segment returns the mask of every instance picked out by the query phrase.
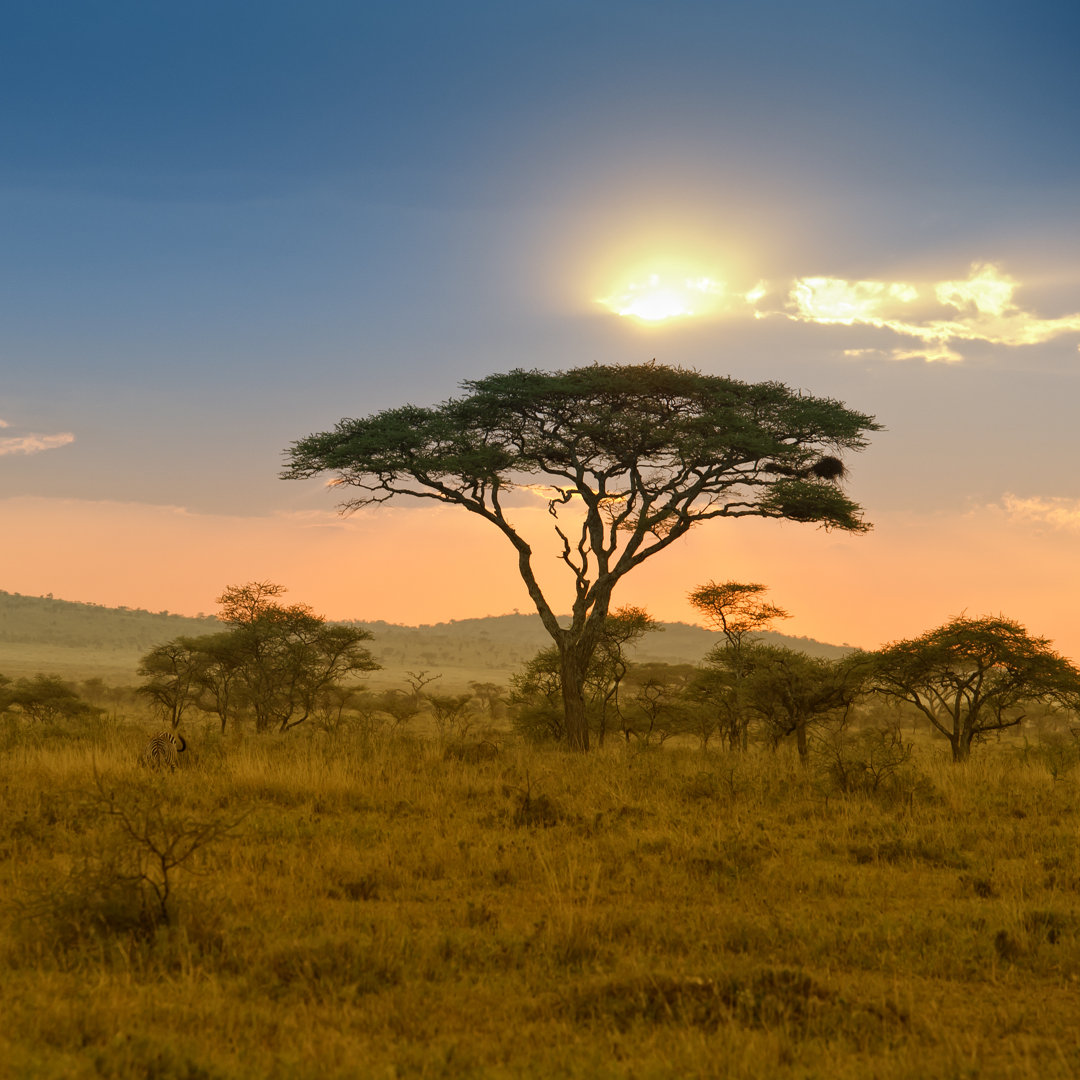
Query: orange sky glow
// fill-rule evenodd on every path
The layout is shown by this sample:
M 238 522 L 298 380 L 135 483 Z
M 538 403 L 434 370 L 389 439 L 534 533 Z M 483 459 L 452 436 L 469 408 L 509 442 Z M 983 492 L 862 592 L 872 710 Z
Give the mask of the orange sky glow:
M 169 507 L 28 497 L 3 501 L 2 510 L 12 525 L 0 535 L 0 555 L 7 591 L 186 614 L 213 613 L 215 596 L 227 585 L 264 578 L 287 585 L 290 599 L 309 603 L 328 617 L 421 624 L 531 609 L 509 545 L 492 527 L 455 508 L 385 508 L 341 518 L 328 511 L 255 517 L 196 514 Z M 1055 642 L 1061 652 L 1080 658 L 1080 630 L 1061 599 L 1061 584 L 1073 570 L 1076 508 L 1014 502 L 931 517 L 892 512 L 877 516 L 873 532 L 856 537 L 793 524 L 750 520 L 707 523 L 623 580 L 615 602 L 639 604 L 664 620 L 696 622 L 685 597 L 689 590 L 709 579 L 759 581 L 771 587 L 770 598 L 793 615 L 781 628 L 788 633 L 866 647 L 922 632 L 963 611 L 974 616 L 1002 611 Z M 551 551 L 538 561 L 544 586 L 569 609 L 566 572 Z M 546 529 L 547 512 L 539 506 L 520 512 L 528 528 Z M 1041 558 L 1028 558 L 1033 533 L 1041 535 Z M 931 534 L 935 556 L 926 558 Z

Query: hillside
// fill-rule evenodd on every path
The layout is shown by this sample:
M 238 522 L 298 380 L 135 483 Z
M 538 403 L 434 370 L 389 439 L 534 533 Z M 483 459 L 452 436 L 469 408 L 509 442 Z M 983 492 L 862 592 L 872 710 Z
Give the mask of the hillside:
M 171 614 L 166 611 L 155 613 L 142 609 L 112 608 L 101 605 L 55 599 L 51 596 L 31 597 L 0 590 L 0 651 L 6 643 L 144 652 L 162 642 L 180 635 L 194 635 L 214 632 L 219 626 L 213 616 L 195 618 Z
M 139 657 L 158 644 L 181 635 L 213 634 L 221 626 L 213 616 L 194 617 L 28 596 L 0 591 L 0 673 L 12 676 L 44 671 L 85 678 L 97 675 L 111 682 L 134 681 Z M 372 651 L 386 670 L 373 678 L 375 683 L 395 681 L 407 670 L 445 671 L 447 684 L 477 679 L 503 681 L 550 641 L 537 616 L 510 614 L 412 627 L 377 621 L 351 621 L 373 632 Z M 635 653 L 639 660 L 698 663 L 720 638 L 718 633 L 684 623 L 667 623 L 663 631 L 647 636 Z M 847 648 L 769 632 L 763 639 L 819 656 L 840 656 Z
M 486 657 L 492 668 L 517 669 L 540 649 L 550 645 L 551 641 L 537 616 L 512 614 L 413 627 L 408 627 L 382 622 L 359 623 L 376 634 L 373 650 L 383 663 L 432 667 L 451 665 L 474 666 Z M 674 663 L 698 663 L 722 636 L 718 633 L 685 623 L 665 623 L 663 631 L 648 635 L 635 650 L 638 660 L 660 661 Z M 775 633 L 764 633 L 762 639 L 772 644 L 781 644 L 816 656 L 841 656 L 850 649 Z

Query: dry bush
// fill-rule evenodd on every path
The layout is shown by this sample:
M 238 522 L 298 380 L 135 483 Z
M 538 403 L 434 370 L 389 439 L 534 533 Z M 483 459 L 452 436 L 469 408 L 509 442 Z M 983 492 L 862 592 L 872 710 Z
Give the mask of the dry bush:
M 475 742 L 453 741 L 444 748 L 443 759 L 448 761 L 455 760 L 471 764 L 477 764 L 496 759 L 499 754 L 499 747 L 488 739 Z

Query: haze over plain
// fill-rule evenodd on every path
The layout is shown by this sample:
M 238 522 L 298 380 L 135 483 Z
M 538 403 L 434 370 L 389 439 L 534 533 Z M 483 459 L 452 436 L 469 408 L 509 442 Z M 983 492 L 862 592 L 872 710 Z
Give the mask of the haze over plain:
M 1075 554 L 1080 538 L 1076 405 L 1080 339 L 1078 10 L 1073 5 L 793 3 L 616 2 L 509 4 L 142 4 L 111 1 L 93 8 L 65 2 L 11 12 L 0 47 L 0 226 L 6 239 L 0 265 L 0 589 L 196 614 L 228 583 L 269 577 L 329 616 L 421 623 L 529 608 L 508 547 L 490 528 L 458 512 L 404 504 L 342 520 L 323 486 L 278 481 L 282 449 L 305 433 L 407 401 L 429 405 L 455 393 L 459 381 L 507 369 L 650 360 L 753 380 L 777 379 L 875 414 L 887 426 L 853 462 L 849 489 L 876 528 L 861 538 L 754 520 L 710 525 L 626 581 L 619 601 L 644 604 L 659 619 L 690 620 L 686 591 L 709 577 L 762 581 L 793 615 L 785 631 L 869 646 L 923 631 L 957 613 L 1006 612 L 1077 657 Z

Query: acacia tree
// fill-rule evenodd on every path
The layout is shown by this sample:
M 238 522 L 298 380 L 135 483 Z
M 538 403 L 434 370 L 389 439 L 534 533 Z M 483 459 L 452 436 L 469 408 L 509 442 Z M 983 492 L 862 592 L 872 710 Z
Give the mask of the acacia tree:
M 967 761 L 973 742 L 986 733 L 1019 725 L 1032 703 L 1057 704 L 1075 708 L 1080 698 L 1080 671 L 1053 650 L 1048 639 L 1031 637 L 1020 623 L 999 616 L 972 619 L 961 616 L 916 638 L 895 642 L 877 651 L 854 655 L 851 662 L 865 668 L 874 690 L 886 696 L 914 705 L 950 743 L 954 762 Z
M 775 742 L 794 733 L 800 761 L 806 765 L 809 753 L 808 730 L 811 723 L 829 720 L 845 720 L 863 688 L 864 672 L 859 666 L 820 657 L 813 657 L 785 647 L 758 644 L 752 647 L 749 654 L 749 674 L 745 684 L 745 704 L 764 720 Z
M 648 744 L 654 737 L 662 744 L 668 737 L 685 732 L 693 732 L 700 735 L 701 726 L 693 723 L 692 708 L 686 697 L 686 690 L 695 673 L 694 665 L 653 662 L 634 665 L 627 680 L 626 704 L 619 707 L 626 739 L 631 735 Z
M 29 719 L 39 722 L 52 723 L 61 720 L 88 719 L 102 714 L 104 710 L 81 699 L 73 685 L 57 676 L 38 674 L 31 678 L 20 678 L 8 691 L 9 680 L 0 677 L 0 713 L 10 706 L 18 707 Z
M 699 696 L 714 698 L 715 704 L 723 713 L 729 749 L 748 749 L 748 726 L 744 701 L 744 683 L 750 672 L 747 655 L 760 632 L 768 628 L 775 620 L 789 617 L 788 612 L 761 599 L 768 587 L 757 583 L 718 582 L 710 581 L 691 592 L 688 597 L 690 604 L 700 612 L 711 626 L 722 633 L 724 642 L 712 650 L 706 660 L 709 668 L 698 677 Z
M 228 720 L 246 712 L 254 715 L 256 731 L 287 730 L 307 720 L 317 708 L 331 708 L 344 680 L 379 667 L 363 643 L 371 639 L 371 633 L 361 628 L 329 624 L 304 604 L 284 606 L 276 599 L 287 590 L 268 581 L 229 587 L 217 601 L 221 606 L 220 620 L 230 628 L 226 632 L 198 637 L 180 637 L 157 647 L 142 658 L 138 672 L 146 681 L 139 689 L 176 728 L 187 708 L 193 706 L 218 716 L 224 732 Z
M 308 478 L 331 471 L 337 483 L 359 491 L 342 505 L 345 512 L 404 496 L 457 505 L 491 522 L 514 548 L 520 575 L 560 656 L 562 697 L 569 745 L 584 750 L 589 744 L 583 689 L 588 665 L 598 644 L 616 584 L 627 574 L 708 519 L 752 516 L 810 522 L 854 532 L 867 530 L 858 507 L 838 486 L 846 468 L 837 455 L 864 447 L 866 433 L 878 428 L 872 417 L 849 410 L 838 401 L 797 392 L 775 381 L 754 384 L 653 363 L 644 365 L 599 365 L 555 372 L 519 369 L 462 384 L 466 394 L 429 409 L 408 404 L 360 419 L 344 419 L 331 431 L 312 435 L 291 444 L 284 478 Z M 574 590 L 569 626 L 562 625 L 536 578 L 531 545 L 512 519 L 513 488 L 540 478 L 549 488 L 548 508 Z
M 178 727 L 187 709 L 196 703 L 199 669 L 194 643 L 199 639 L 180 637 L 155 647 L 141 658 L 136 673 L 145 680 L 136 691 L 149 700 L 155 712 L 174 729 Z
M 583 689 L 587 722 L 597 732 L 601 746 L 605 741 L 609 718 L 613 715 L 620 720 L 627 742 L 632 734 L 619 707 L 619 691 L 631 666 L 626 649 L 648 633 L 664 630 L 663 626 L 640 607 L 621 607 L 607 617 L 601 631 L 600 639 L 587 667 Z M 522 672 L 512 677 L 511 702 L 517 707 L 519 727 L 559 739 L 565 735 L 565 710 L 563 706 L 561 663 L 558 647 L 552 646 L 538 652 L 528 663 Z
M 244 699 L 254 714 L 256 731 L 277 730 L 283 732 L 305 721 L 330 689 L 344 678 L 379 668 L 368 649 L 361 644 L 373 637 L 368 631 L 355 627 L 328 624 L 306 604 L 280 605 L 276 598 L 287 590 L 270 582 L 255 582 L 227 588 L 217 601 L 221 607 L 220 620 L 232 628 L 233 652 Z

